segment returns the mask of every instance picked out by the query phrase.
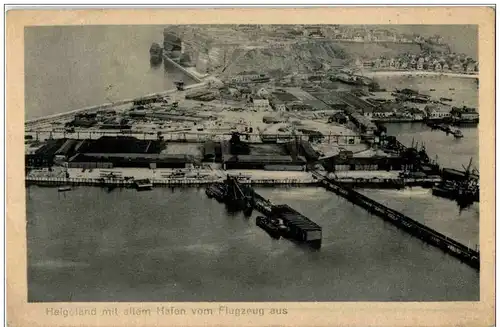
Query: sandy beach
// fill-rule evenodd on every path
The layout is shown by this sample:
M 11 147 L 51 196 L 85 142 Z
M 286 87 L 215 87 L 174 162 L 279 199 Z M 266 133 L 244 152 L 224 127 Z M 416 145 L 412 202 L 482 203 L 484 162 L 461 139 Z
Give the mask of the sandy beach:
M 463 78 L 479 78 L 479 74 L 466 74 L 446 72 L 419 71 L 393 71 L 387 70 L 389 71 L 367 71 L 363 72 L 363 75 L 369 77 L 395 76 L 445 76 Z

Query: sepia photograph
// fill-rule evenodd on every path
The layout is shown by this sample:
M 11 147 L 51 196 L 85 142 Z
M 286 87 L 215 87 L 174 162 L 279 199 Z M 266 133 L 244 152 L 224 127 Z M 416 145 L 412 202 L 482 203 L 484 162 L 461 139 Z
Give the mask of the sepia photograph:
M 6 159 L 6 251 L 8 323 L 13 326 L 259 326 L 489 326 L 493 324 L 495 241 L 494 14 L 489 8 L 441 7 L 355 7 L 319 8 L 172 8 L 56 10 L 17 10 L 6 15 Z
M 192 25 L 120 26 L 38 26 L 25 28 L 25 166 L 29 302 L 160 301 L 479 301 L 479 185 L 478 92 L 479 84 L 478 31 L 475 25 Z

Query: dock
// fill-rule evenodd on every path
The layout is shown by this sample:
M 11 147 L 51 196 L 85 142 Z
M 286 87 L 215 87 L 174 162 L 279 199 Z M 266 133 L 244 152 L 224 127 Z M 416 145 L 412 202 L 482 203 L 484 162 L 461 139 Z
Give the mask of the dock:
M 480 266 L 480 255 L 479 251 L 471 249 L 455 240 L 440 233 L 418 222 L 403 214 L 385 206 L 338 182 L 324 177 L 318 172 L 314 172 L 315 176 L 321 181 L 322 186 L 340 196 L 376 215 L 389 222 L 401 229 L 429 244 L 434 246 L 459 259 L 463 262 L 478 270 Z
M 281 231 L 275 230 L 275 234 L 279 232 L 280 235 L 272 235 L 275 238 L 283 237 L 300 244 L 306 245 L 313 249 L 320 249 L 322 240 L 322 228 L 311 220 L 287 205 L 276 205 L 256 192 L 248 185 L 242 184 L 236 177 L 228 175 L 223 183 L 214 183 L 208 186 L 206 190 L 207 196 L 215 198 L 220 202 L 224 202 L 228 208 L 232 210 L 243 211 L 248 218 L 251 214 L 254 208 L 263 214 L 268 218 L 280 221 L 283 228 Z M 269 232 L 262 223 L 257 225 Z
M 439 178 L 363 178 L 346 177 L 337 179 L 338 183 L 349 187 L 370 188 L 399 189 L 414 186 L 431 187 L 442 180 Z M 115 178 L 89 178 L 71 177 L 67 178 L 63 177 L 27 176 L 25 180 L 27 185 L 31 185 L 50 186 L 55 185 L 59 186 L 63 185 L 102 186 L 127 187 L 134 186 L 134 180 L 116 176 Z M 239 179 L 238 182 L 245 185 L 264 186 L 274 187 L 279 186 L 291 186 L 295 187 L 306 186 L 321 186 L 321 181 L 313 173 L 308 177 L 306 176 L 298 178 L 266 178 L 255 176 L 245 179 Z M 188 186 L 205 185 L 216 182 L 222 182 L 224 178 L 219 176 L 213 176 L 213 178 L 191 178 L 187 177 L 177 178 L 156 178 L 148 177 L 148 180 L 155 186 Z

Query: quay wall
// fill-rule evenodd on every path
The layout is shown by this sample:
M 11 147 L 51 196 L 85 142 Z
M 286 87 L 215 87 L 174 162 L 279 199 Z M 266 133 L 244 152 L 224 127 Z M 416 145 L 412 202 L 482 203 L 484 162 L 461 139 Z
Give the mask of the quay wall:
M 336 180 L 339 184 L 362 188 L 368 188 L 372 187 L 379 188 L 400 188 L 406 186 L 424 186 L 440 181 L 432 178 L 394 179 L 362 178 L 345 178 Z M 25 180 L 27 185 L 65 185 L 69 184 L 78 185 L 122 186 L 125 187 L 133 185 L 133 178 L 128 180 L 117 178 L 113 179 L 93 178 L 37 177 L 27 177 Z M 242 184 L 270 186 L 275 186 L 284 185 L 295 186 L 306 185 L 310 186 L 321 185 L 321 181 L 313 176 L 310 178 L 259 178 L 241 179 L 237 181 Z M 224 180 L 224 177 L 212 179 L 190 178 L 176 178 L 170 179 L 166 178 L 160 179 L 150 179 L 154 185 L 160 186 L 163 185 L 206 185 Z
M 78 178 L 47 177 L 30 177 L 25 179 L 26 185 L 52 186 L 71 185 L 103 186 L 104 187 L 112 186 L 121 187 L 131 187 L 135 184 L 133 180 L 115 179 Z M 208 185 L 217 182 L 223 182 L 225 178 L 215 179 L 180 178 L 175 179 L 150 179 L 154 186 L 170 186 L 175 185 L 184 186 Z M 318 185 L 318 181 L 312 178 L 310 179 L 254 179 L 246 181 L 240 181 L 241 184 L 262 185 L 269 185 L 273 186 L 280 185 Z

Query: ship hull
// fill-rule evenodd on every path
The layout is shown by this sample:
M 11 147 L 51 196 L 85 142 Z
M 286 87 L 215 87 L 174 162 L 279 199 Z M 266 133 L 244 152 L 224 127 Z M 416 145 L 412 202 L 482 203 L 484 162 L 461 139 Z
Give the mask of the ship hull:
M 280 239 L 282 235 L 279 229 L 275 228 L 268 223 L 265 218 L 261 217 L 257 217 L 256 221 L 256 225 L 265 231 L 271 238 L 276 239 Z

